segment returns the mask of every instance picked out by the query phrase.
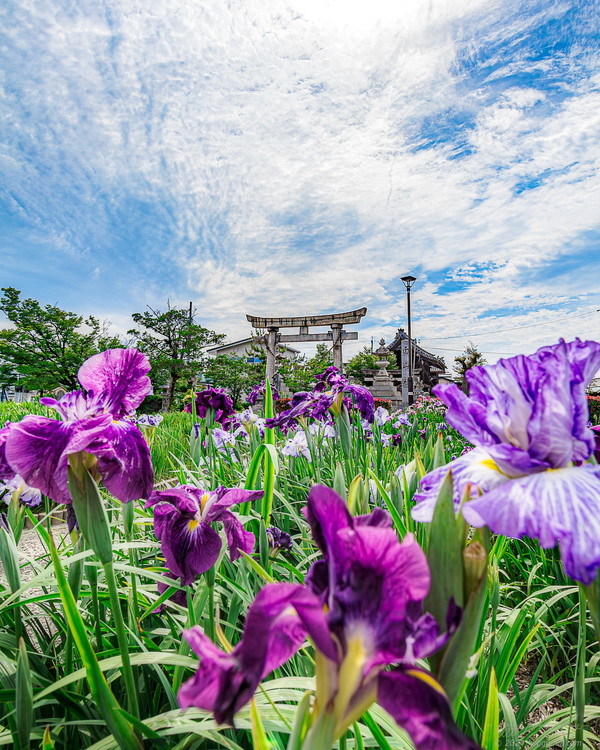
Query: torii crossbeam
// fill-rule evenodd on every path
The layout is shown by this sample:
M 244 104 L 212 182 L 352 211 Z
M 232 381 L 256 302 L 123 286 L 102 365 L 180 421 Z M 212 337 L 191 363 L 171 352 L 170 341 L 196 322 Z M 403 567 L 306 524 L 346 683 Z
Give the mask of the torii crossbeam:
M 355 340 L 359 337 L 357 332 L 347 332 L 343 330 L 343 325 L 358 324 L 367 311 L 367 307 L 348 312 L 307 316 L 287 317 L 262 317 L 247 315 L 247 319 L 255 329 L 267 329 L 266 344 L 267 359 L 266 364 L 266 378 L 272 383 L 276 372 L 276 352 L 278 343 L 309 341 L 332 341 L 333 359 L 334 366 L 342 370 L 342 341 L 347 340 Z M 332 330 L 326 333 L 309 333 L 308 328 L 316 326 L 330 326 Z M 299 334 L 280 334 L 278 329 L 299 327 Z

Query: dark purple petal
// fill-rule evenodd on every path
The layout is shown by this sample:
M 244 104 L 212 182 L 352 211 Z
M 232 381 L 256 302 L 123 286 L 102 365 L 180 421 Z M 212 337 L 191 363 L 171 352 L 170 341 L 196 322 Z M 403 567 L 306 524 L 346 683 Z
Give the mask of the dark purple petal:
M 113 420 L 96 439 L 90 442 L 84 450 L 92 454 L 98 459 L 98 469 L 104 484 L 114 497 L 124 502 L 140 498 L 148 498 L 153 490 L 154 474 L 149 447 L 141 432 L 132 422 L 125 420 L 115 421 Z M 86 420 L 76 423 L 83 426 L 92 420 Z
M 15 475 L 16 472 L 10 466 L 6 458 L 6 444 L 12 424 L 7 424 L 4 428 L 0 429 L 0 481 L 4 481 L 12 479 Z
M 412 618 L 413 610 L 412 603 L 421 603 L 429 591 L 430 577 L 426 556 L 412 535 L 408 534 L 400 544 L 393 529 L 369 526 L 361 526 L 355 529 L 346 529 L 339 533 L 346 545 L 346 560 L 336 568 L 336 582 L 334 595 L 331 599 L 329 622 L 334 631 L 342 627 L 347 632 L 352 631 L 356 625 L 364 632 L 369 631 L 373 650 L 366 669 L 382 664 L 387 664 L 406 658 L 406 639 L 419 636 Z
M 245 530 L 243 525 L 233 513 L 229 511 L 225 511 L 220 515 L 220 519 L 223 523 L 229 547 L 231 562 L 240 557 L 240 550 L 247 554 L 251 554 L 254 548 L 255 538 L 253 533 Z
M 367 388 L 363 386 L 349 384 L 344 387 L 344 392 L 350 394 L 353 400 L 354 406 L 360 411 L 362 418 L 366 420 L 371 424 L 374 420 L 374 415 L 375 409 L 373 396 Z
M 198 417 L 205 417 L 209 408 L 214 411 L 214 417 L 216 421 L 224 423 L 230 415 L 235 413 L 232 401 L 222 389 L 209 388 L 197 393 L 196 394 L 195 401 L 196 413 Z M 190 401 L 185 407 L 185 411 L 192 413 L 192 405 Z
M 224 512 L 233 505 L 245 502 L 252 502 L 260 498 L 264 495 L 264 491 L 254 491 L 237 488 L 228 489 L 223 487 L 219 487 L 214 491 L 217 497 L 207 508 L 204 520 L 208 522 L 219 520 Z
M 340 530 L 351 526 L 352 518 L 342 498 L 331 488 L 321 485 L 316 485 L 310 490 L 306 507 L 302 510 L 311 528 L 313 538 L 323 553 L 328 556 L 335 555 L 336 550 L 340 545 L 337 535 Z
M 68 455 L 88 450 L 89 446 L 104 433 L 111 421 L 109 414 L 91 419 L 82 420 L 68 424 L 52 419 L 31 415 L 25 417 L 18 423 L 12 424 L 5 448 L 7 462 L 16 473 L 20 474 L 28 485 L 36 488 L 57 502 L 70 503 L 71 499 L 67 484 Z
M 166 560 L 166 566 L 173 575 L 179 577 L 184 585 L 192 583 L 198 575 L 207 571 L 214 565 L 218 558 L 222 545 L 219 535 L 212 527 L 180 513 L 172 506 L 165 503 L 156 506 L 154 511 L 155 527 L 155 534 L 161 542 L 161 548 Z
M 136 349 L 122 349 L 116 348 L 95 355 L 86 360 L 80 368 L 78 374 L 79 381 L 93 399 L 103 405 L 105 411 L 117 416 L 127 415 L 134 411 L 142 402 L 151 389 L 151 382 L 147 375 L 151 368 L 148 359 Z
M 465 504 L 462 512 L 467 522 L 475 526 L 488 525 L 493 532 L 516 538 L 527 536 L 538 539 L 542 548 L 550 548 L 559 543 L 565 571 L 573 578 L 587 585 L 591 583 L 600 567 L 600 466 L 587 464 L 581 466 L 552 470 L 509 481 L 484 495 Z
M 174 506 L 182 513 L 188 513 L 192 516 L 199 512 L 201 507 L 202 497 L 206 493 L 204 489 L 196 487 L 192 485 L 182 485 L 166 490 L 153 492 L 145 505 L 146 509 L 161 503 L 169 503 Z
M 184 636 L 201 661 L 195 676 L 183 685 L 178 696 L 181 708 L 195 706 L 212 712 L 218 723 L 232 723 L 236 712 L 251 699 L 261 679 L 292 657 L 301 646 L 308 631 L 319 648 L 334 659 L 336 654 L 320 603 L 310 591 L 300 584 L 271 584 L 262 589 L 248 610 L 243 637 L 231 654 L 225 654 L 212 643 L 198 626 L 184 632 Z
M 480 745 L 463 735 L 454 722 L 446 695 L 430 673 L 417 667 L 402 667 L 380 674 L 378 678 L 377 701 L 410 736 L 417 750 L 480 750 Z

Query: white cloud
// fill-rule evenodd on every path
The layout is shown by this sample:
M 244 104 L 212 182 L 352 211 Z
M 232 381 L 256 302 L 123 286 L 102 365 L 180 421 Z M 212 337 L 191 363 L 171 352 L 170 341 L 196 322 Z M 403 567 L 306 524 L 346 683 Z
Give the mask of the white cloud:
M 98 280 L 111 279 L 122 263 L 139 271 L 127 281 L 133 309 L 194 298 L 204 322 L 237 338 L 246 332 L 245 313 L 296 313 L 369 306 L 364 334 L 389 338 L 405 314 L 397 277 L 419 268 L 414 307 L 422 335 L 444 335 L 481 328 L 483 311 L 514 309 L 523 325 L 543 314 L 552 319 L 591 301 L 584 281 L 573 276 L 561 284 L 562 312 L 548 306 L 559 302 L 551 279 L 535 281 L 541 269 L 579 252 L 582 237 L 598 228 L 599 124 L 598 63 L 579 49 L 555 62 L 565 74 L 556 84 L 553 59 L 531 58 L 520 42 L 550 18 L 561 18 L 571 6 L 566 2 L 526 13 L 515 3 L 457 0 L 351 3 L 298 0 L 224 3 L 217 0 L 110 0 L 101 5 L 84 0 L 75 7 L 27 0 L 10 5 L 5 102 L 0 108 L 9 135 L 1 152 L 8 209 L 53 244 L 56 264 L 87 257 Z M 448 268 L 448 278 L 468 282 L 467 288 L 441 295 L 439 274 Z M 536 329 L 522 337 L 523 347 L 540 338 Z M 511 339 L 491 338 L 487 347 L 506 346 Z M 466 152 L 456 159 L 457 138 Z M 536 189 L 516 189 L 536 181 Z

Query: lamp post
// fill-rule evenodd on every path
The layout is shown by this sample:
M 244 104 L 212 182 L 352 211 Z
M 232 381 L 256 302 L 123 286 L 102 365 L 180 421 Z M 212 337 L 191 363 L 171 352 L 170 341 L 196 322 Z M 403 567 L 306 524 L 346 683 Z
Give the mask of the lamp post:
M 408 383 L 408 405 L 412 405 L 414 401 L 413 382 L 412 357 L 411 317 L 411 311 L 410 290 L 416 280 L 416 277 L 410 275 L 400 278 L 406 287 L 407 295 L 407 308 L 408 330 Z

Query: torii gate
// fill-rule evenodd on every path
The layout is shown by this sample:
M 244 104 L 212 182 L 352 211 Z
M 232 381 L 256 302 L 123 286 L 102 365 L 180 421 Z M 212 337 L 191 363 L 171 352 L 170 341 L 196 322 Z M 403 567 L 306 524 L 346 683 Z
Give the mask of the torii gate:
M 332 341 L 333 357 L 333 365 L 342 370 L 342 341 L 358 339 L 358 332 L 348 332 L 343 329 L 343 325 L 358 324 L 367 311 L 367 307 L 348 312 L 299 317 L 269 318 L 246 315 L 247 319 L 255 329 L 267 329 L 267 334 L 265 338 L 267 358 L 266 363 L 266 377 L 272 384 L 276 369 L 276 352 L 278 343 L 313 341 Z M 324 333 L 309 333 L 308 328 L 316 326 L 331 326 L 331 331 Z M 278 329 L 299 327 L 299 334 L 280 334 Z

